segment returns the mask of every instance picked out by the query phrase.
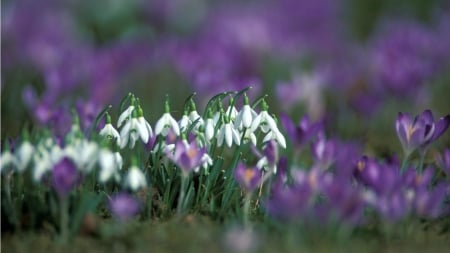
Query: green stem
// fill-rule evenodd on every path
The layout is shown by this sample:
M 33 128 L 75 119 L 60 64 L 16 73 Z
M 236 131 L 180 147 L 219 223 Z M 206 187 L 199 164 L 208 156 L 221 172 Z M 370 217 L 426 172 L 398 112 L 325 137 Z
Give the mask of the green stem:
M 69 210 L 69 202 L 67 197 L 60 197 L 60 239 L 63 244 L 67 242 L 69 233 L 69 216 L 68 218 Z
M 402 162 L 400 170 L 401 174 L 403 174 L 406 169 L 409 156 L 409 154 L 405 154 L 405 155 Z
M 251 192 L 247 192 L 245 196 L 244 202 L 244 206 L 243 210 L 244 214 L 243 221 L 244 219 L 244 225 L 247 229 L 250 225 L 249 220 L 250 211 L 250 207 L 252 194 Z
M 180 193 L 179 195 L 177 207 L 177 215 L 180 216 L 181 216 L 183 212 L 182 207 L 183 207 L 183 203 L 185 195 L 185 188 L 186 182 L 188 177 L 182 171 L 181 186 Z
M 424 161 L 427 151 L 427 149 L 426 149 L 424 150 L 422 151 L 424 152 L 420 152 L 419 165 L 417 169 L 418 169 L 419 174 L 421 174 L 423 170 Z

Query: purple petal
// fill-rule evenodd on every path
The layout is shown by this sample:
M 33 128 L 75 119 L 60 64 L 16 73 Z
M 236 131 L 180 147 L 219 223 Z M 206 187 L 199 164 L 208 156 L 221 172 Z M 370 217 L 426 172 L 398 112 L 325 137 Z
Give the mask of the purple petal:
M 446 115 L 448 116 L 442 117 L 440 118 L 436 124 L 435 127 L 434 133 L 432 138 L 431 141 L 433 141 L 437 139 L 446 131 L 450 124 L 450 115 Z

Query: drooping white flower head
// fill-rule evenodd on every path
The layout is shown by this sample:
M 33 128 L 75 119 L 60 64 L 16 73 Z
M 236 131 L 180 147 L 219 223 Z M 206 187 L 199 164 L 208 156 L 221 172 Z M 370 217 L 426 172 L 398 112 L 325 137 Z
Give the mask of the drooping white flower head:
M 15 154 L 17 163 L 17 169 L 19 172 L 23 172 L 28 166 L 30 162 L 35 149 L 33 145 L 28 141 L 24 141 L 20 146 Z
M 266 135 L 263 140 L 263 142 L 267 142 L 271 140 L 275 140 L 280 146 L 286 149 L 286 142 L 285 138 L 281 132 L 279 130 L 275 129 L 274 130 L 270 130 Z
M 188 116 L 187 114 L 183 114 L 183 115 L 179 122 L 178 123 L 180 131 L 184 132 L 185 131 L 186 131 L 189 126 L 190 121 Z
M 191 98 L 190 103 L 190 107 L 191 109 L 189 113 L 189 120 L 190 124 L 195 124 L 194 126 L 194 130 L 198 131 L 199 128 L 204 126 L 204 121 L 197 111 L 196 108 L 194 101 Z
M 138 129 L 137 129 L 142 141 L 144 142 L 144 144 L 148 143 L 149 140 L 152 136 L 153 138 L 153 131 L 149 123 L 145 119 L 143 115 L 143 111 L 140 105 L 138 105 L 137 112 Z
M 155 128 L 155 134 L 158 135 L 167 136 L 170 130 L 171 128 L 175 134 L 175 135 L 179 136 L 180 134 L 180 130 L 177 121 L 171 116 L 170 112 L 170 108 L 168 99 L 166 99 L 165 106 L 165 112 L 162 116 L 157 122 Z
M 123 123 L 127 120 L 130 120 L 132 117 L 133 112 L 135 111 L 135 107 L 136 99 L 134 95 L 130 93 L 128 96 L 130 97 L 130 103 L 127 109 L 124 110 L 120 115 L 118 119 L 117 126 L 118 128 L 122 127 Z
M 121 178 L 118 172 L 122 167 L 123 161 L 121 156 L 119 152 L 114 152 L 114 153 L 107 149 L 102 149 L 99 154 L 99 163 L 100 167 L 99 180 L 100 182 L 104 183 L 108 181 L 112 178 L 113 178 L 117 181 Z
M 62 150 L 60 146 L 55 143 L 53 139 L 47 138 L 39 143 L 36 148 L 35 152 L 33 154 L 33 162 L 34 166 L 32 174 L 33 174 L 33 179 L 35 182 L 39 182 L 44 174 L 50 171 L 54 165 L 60 161 L 63 157 L 67 155 L 65 150 Z
M 17 158 L 8 150 L 3 152 L 2 151 L 0 158 L 0 172 L 2 172 L 9 166 L 16 166 L 17 164 Z
M 245 127 L 247 129 L 251 127 L 253 120 L 257 115 L 255 111 L 253 110 L 249 104 L 248 98 L 245 94 L 244 97 L 244 104 L 240 111 L 238 113 L 235 120 L 234 124 L 237 129 L 241 130 Z
M 64 155 L 72 159 L 76 164 L 78 169 L 85 173 L 90 173 L 97 161 L 98 157 L 99 148 L 97 143 L 89 141 L 85 139 L 83 139 L 72 143 L 65 147 L 63 151 Z
M 272 116 L 267 112 L 268 106 L 267 104 L 263 99 L 262 104 L 262 109 L 260 113 L 254 119 L 252 123 L 250 128 L 252 133 L 253 132 L 259 127 L 260 127 L 261 131 L 265 133 L 266 133 L 271 130 L 274 130 L 279 131 L 276 123 Z
M 230 147 L 232 146 L 233 142 L 238 146 L 240 145 L 240 138 L 239 133 L 234 127 L 227 115 L 223 115 L 225 119 L 216 136 L 217 140 L 217 143 L 218 147 L 221 147 L 225 139 L 225 141 L 227 146 Z
M 201 159 L 201 167 L 206 170 L 207 168 L 208 170 L 208 167 L 213 165 L 213 161 L 211 157 L 210 157 L 208 153 L 204 153 Z M 194 172 L 198 172 L 200 167 L 198 167 L 194 169 Z
M 249 130 L 251 129 L 246 129 L 246 131 L 245 129 L 243 133 L 242 131 L 240 135 L 244 134 L 243 141 L 244 144 L 248 143 L 250 141 L 255 147 L 257 143 L 257 139 L 255 134 L 254 133 Z
M 111 118 L 109 114 L 107 112 L 106 117 L 106 123 L 104 127 L 100 130 L 99 135 L 103 136 L 110 139 L 115 140 L 116 144 L 119 146 L 120 146 L 121 140 L 119 133 L 113 126 L 111 123 Z
M 204 127 L 205 139 L 209 142 L 214 138 L 216 123 L 213 118 L 212 110 L 209 108 L 208 107 L 206 115 L 206 119 L 204 123 Z
M 141 128 L 140 125 L 139 120 L 138 122 L 137 118 L 133 117 L 125 123 L 124 127 L 122 128 L 120 132 L 121 140 L 120 148 L 122 149 L 126 147 L 128 145 L 130 149 L 134 148 L 136 142 L 139 138 L 140 134 L 139 129 Z
M 135 191 L 141 188 L 145 188 L 147 185 L 146 179 L 144 173 L 136 166 L 132 166 L 129 170 L 129 171 L 125 179 L 125 186 L 129 188 L 134 191 Z

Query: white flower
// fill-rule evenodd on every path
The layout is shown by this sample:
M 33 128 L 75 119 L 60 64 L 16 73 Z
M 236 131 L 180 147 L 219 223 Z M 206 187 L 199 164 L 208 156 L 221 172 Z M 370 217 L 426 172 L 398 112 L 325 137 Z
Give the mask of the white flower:
M 229 117 L 232 122 L 234 122 L 236 117 L 238 113 L 238 112 L 235 106 L 233 105 L 234 106 L 229 106 L 226 111 L 225 114 L 226 115 Z
M 100 130 L 99 135 L 104 136 L 104 137 L 113 139 L 116 141 L 117 145 L 120 145 L 121 139 L 119 134 L 117 130 L 113 127 L 111 123 L 108 123 Z
M 176 121 L 171 115 L 169 112 L 167 112 L 163 114 L 163 115 L 157 122 L 155 128 L 155 133 L 156 135 L 160 134 L 164 136 L 167 136 L 170 130 L 171 128 L 178 137 L 180 134 L 180 130 L 178 125 Z
M 33 158 L 35 166 L 33 172 L 33 177 L 34 181 L 39 182 L 44 174 L 52 169 L 52 162 L 50 158 L 50 155 L 47 150 L 41 150 L 41 152 L 34 155 Z
M 2 171 L 8 166 L 12 165 L 16 166 L 17 164 L 17 160 L 15 156 L 8 150 L 8 151 L 3 152 L 0 157 L 0 172 L 4 172 Z
M 202 117 L 200 116 L 196 110 L 192 110 L 189 114 L 189 118 L 190 124 L 194 124 L 195 123 L 194 129 L 197 130 L 198 130 L 199 127 L 204 125 L 204 121 Z
M 211 141 L 211 140 L 214 136 L 215 128 L 215 124 L 213 119 L 211 118 L 207 118 L 205 122 L 205 136 L 207 141 Z
M 122 149 L 126 147 L 129 144 L 130 149 L 134 148 L 136 142 L 139 138 L 140 134 L 139 127 L 140 129 L 140 124 L 137 119 L 138 118 L 131 118 L 131 120 L 127 121 L 122 129 L 120 133 L 121 141 L 120 148 Z
M 95 142 L 91 142 L 86 140 L 81 140 L 70 145 L 64 149 L 64 154 L 73 160 L 77 166 L 77 168 L 86 173 L 90 173 L 92 170 L 98 158 L 98 154 L 99 148 Z
M 123 124 L 125 120 L 130 119 L 135 108 L 133 105 L 130 105 L 126 110 L 122 112 L 118 119 L 118 122 L 117 125 L 119 129 Z
M 251 132 L 253 132 L 259 127 L 261 128 L 262 132 L 266 133 L 271 130 L 274 130 L 279 131 L 276 123 L 274 119 L 270 116 L 266 110 L 262 110 L 259 115 L 257 115 L 255 119 L 253 121 L 250 130 L 251 128 Z
M 248 128 L 250 128 L 252 124 L 253 120 L 254 117 L 255 119 L 257 115 L 256 112 L 250 107 L 251 106 L 247 104 L 245 105 L 244 105 L 237 115 L 234 124 L 237 129 Z
M 234 141 L 239 147 L 240 143 L 240 137 L 238 132 L 230 122 L 226 123 L 224 123 L 219 130 L 219 131 L 216 137 L 218 142 L 218 144 L 217 142 L 218 147 L 222 146 L 224 139 L 228 147 L 231 147 Z
M 245 144 L 249 142 L 247 141 L 251 141 L 252 144 L 256 146 L 257 142 L 257 140 L 256 136 L 252 131 L 251 133 L 250 129 L 247 129 L 245 132 L 245 134 L 243 138 L 244 145 Z
M 16 156 L 17 160 L 17 168 L 19 172 L 23 172 L 28 165 L 31 160 L 34 150 L 34 146 L 32 145 L 27 141 L 24 141 L 18 149 Z
M 138 125 L 138 131 L 142 141 L 146 144 L 153 135 L 153 131 L 150 125 L 145 119 L 143 116 L 141 116 L 137 118 L 139 124 Z
M 121 168 L 123 164 L 123 161 L 121 156 L 120 153 L 116 152 L 112 152 L 106 149 L 102 149 L 99 154 L 99 162 L 101 170 L 100 169 L 99 177 L 99 181 L 103 183 L 108 181 L 112 176 L 117 181 L 118 181 L 120 176 L 119 176 L 118 172 Z
M 147 186 L 147 184 L 144 173 L 137 167 L 135 166 L 133 166 L 130 168 L 125 180 L 125 185 L 134 191 L 138 190 L 139 188 L 143 188 Z
M 181 119 L 178 123 L 180 131 L 186 131 L 190 123 L 189 117 L 186 115 L 184 113 Z
M 286 148 L 286 142 L 285 138 L 282 134 L 278 129 L 273 129 L 264 137 L 263 142 L 264 143 L 271 140 L 275 140 L 281 147 Z
M 213 165 L 213 161 L 211 157 L 210 157 L 208 153 L 204 153 L 202 157 L 201 158 L 201 167 L 205 169 L 206 170 L 209 166 Z M 193 170 L 196 172 L 198 172 L 199 168 L 200 167 L 198 167 Z

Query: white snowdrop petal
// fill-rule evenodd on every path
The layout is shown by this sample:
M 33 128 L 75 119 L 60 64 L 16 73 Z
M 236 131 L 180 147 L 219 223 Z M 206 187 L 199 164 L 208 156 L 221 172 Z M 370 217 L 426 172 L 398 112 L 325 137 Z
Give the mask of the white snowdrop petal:
M 124 111 L 122 113 L 119 117 L 117 125 L 119 129 L 121 127 L 126 119 L 131 117 L 131 115 L 134 109 L 134 106 L 132 105 L 130 106 Z
M 224 131 L 225 139 L 226 143 L 228 147 L 231 147 L 232 145 L 233 138 L 232 134 L 233 136 L 232 129 L 230 123 L 226 123 L 228 124 L 225 124 L 225 133 Z

